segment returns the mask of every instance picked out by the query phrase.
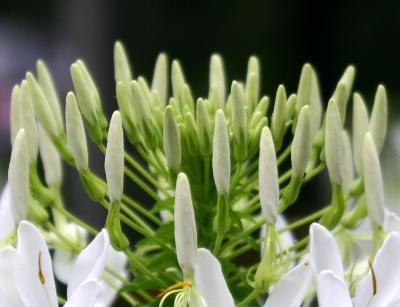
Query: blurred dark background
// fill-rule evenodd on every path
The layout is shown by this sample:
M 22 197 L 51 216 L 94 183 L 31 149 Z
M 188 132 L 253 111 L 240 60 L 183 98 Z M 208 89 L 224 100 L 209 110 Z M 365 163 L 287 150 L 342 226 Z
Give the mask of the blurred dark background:
M 390 114 L 393 124 L 399 111 L 398 103 L 400 95 L 400 1 L 393 0 L 389 1 L 267 1 L 263 0 L 231 1 L 204 0 L 200 1 L 158 1 L 152 0 L 142 1 L 70 0 L 66 1 L 46 0 L 38 1 L 18 0 L 1 0 L 0 5 L 0 187 L 5 182 L 10 151 L 9 132 L 9 103 L 12 86 L 23 78 L 26 71 L 35 69 L 36 58 L 44 58 L 53 73 L 62 98 L 72 87 L 68 67 L 78 56 L 86 61 L 101 91 L 106 110 L 109 114 L 117 107 L 114 91 L 113 66 L 113 42 L 119 38 L 124 42 L 130 55 L 135 76 L 143 75 L 150 80 L 156 55 L 162 51 L 168 52 L 170 59 L 177 58 L 181 60 L 188 80 L 196 96 L 206 96 L 208 92 L 208 61 L 212 52 L 219 52 L 224 56 L 228 79 L 244 79 L 248 57 L 253 54 L 258 55 L 262 63 L 262 93 L 274 97 L 277 86 L 283 82 L 291 93 L 296 90 L 301 67 L 307 61 L 312 63 L 318 72 L 325 103 L 329 97 L 346 65 L 353 64 L 357 67 L 355 90 L 360 91 L 371 105 L 376 88 L 379 83 L 386 84 L 390 100 Z M 93 220 L 93 206 L 86 206 L 87 201 L 71 170 L 66 169 L 66 187 L 69 204 L 79 210 L 82 216 Z M 392 190 L 398 193 L 397 184 L 399 167 L 393 167 L 400 154 L 400 125 L 396 124 L 390 135 L 388 143 L 391 150 L 386 159 L 391 166 Z M 103 159 L 99 155 L 96 162 L 90 161 L 102 172 Z M 323 193 L 318 203 L 328 202 L 327 196 Z M 100 225 L 104 216 L 101 212 L 96 223 Z M 310 199 L 315 200 L 315 191 L 311 190 Z

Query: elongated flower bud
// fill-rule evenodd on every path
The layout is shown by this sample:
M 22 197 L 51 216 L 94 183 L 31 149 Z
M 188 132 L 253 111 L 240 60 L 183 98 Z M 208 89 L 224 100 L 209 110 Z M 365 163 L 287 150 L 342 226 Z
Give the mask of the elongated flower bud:
M 154 70 L 152 84 L 151 89 L 159 94 L 160 100 L 160 101 L 163 106 L 166 105 L 168 97 L 168 59 L 166 54 L 162 53 L 157 57 L 157 58 Z
M 61 185 L 62 177 L 62 166 L 59 154 L 44 129 L 40 125 L 38 126 L 39 142 L 39 148 L 44 170 L 44 173 L 46 182 L 49 187 L 58 187 Z
M 306 169 L 311 150 L 312 142 L 310 126 L 310 106 L 305 106 L 301 109 L 292 144 L 291 155 L 291 159 L 293 175 L 298 178 L 303 178 L 304 173 Z
M 286 121 L 288 121 L 292 120 L 293 115 L 295 112 L 297 101 L 297 97 L 295 94 L 291 94 L 287 100 L 286 113 Z
M 247 136 L 248 132 L 247 123 L 247 116 L 244 105 L 244 97 L 242 92 L 237 82 L 233 81 L 231 89 L 232 113 L 232 124 L 233 132 L 237 147 L 238 154 L 241 159 L 245 159 L 247 152 L 246 153 L 247 145 Z
M 331 99 L 328 104 L 326 116 L 325 139 L 325 151 L 326 161 L 329 172 L 329 176 L 332 181 L 338 185 L 342 185 L 343 181 L 343 166 L 344 151 L 342 139 L 342 128 L 340 116 L 335 100 Z
M 383 226 L 384 218 L 384 193 L 382 176 L 378 153 L 375 145 L 373 137 L 371 133 L 366 133 L 364 138 L 363 153 L 363 165 L 365 188 L 366 202 L 370 219 L 380 226 Z
M 180 168 L 181 158 L 181 143 L 180 134 L 174 111 L 171 106 L 166 106 L 164 114 L 164 120 L 163 139 L 164 151 L 167 162 L 168 167 L 173 171 L 178 172 Z
M 312 78 L 312 68 L 310 64 L 307 63 L 303 65 L 302 70 L 300 76 L 297 92 L 297 108 L 299 111 L 302 107 L 310 104 L 310 97 Z
M 29 154 L 29 164 L 31 165 L 35 163 L 37 158 L 38 150 L 38 136 L 37 127 L 34 109 L 32 103 L 31 95 L 27 81 L 23 80 L 21 84 L 20 90 L 19 105 L 20 103 L 19 110 L 20 111 L 19 118 L 20 128 L 23 128 L 25 132 L 26 138 L 30 142 L 27 142 L 27 147 Z
M 245 90 L 245 94 L 246 104 L 248 108 L 248 114 L 252 114 L 258 102 L 260 93 L 260 83 L 261 79 L 260 72 L 260 64 L 259 59 L 255 56 L 251 56 L 248 63 L 246 81 Z
M 29 160 L 27 148 L 25 129 L 20 129 L 16 136 L 11 156 L 8 172 L 8 179 L 10 186 L 10 192 L 11 212 L 15 223 L 17 224 L 21 221 L 27 218 L 28 210 L 29 188 Z
M 105 157 L 105 170 L 108 187 L 109 196 L 111 201 L 120 201 L 122 197 L 123 192 L 124 178 L 124 142 L 122 124 L 120 113 L 116 110 L 113 114 L 110 124 L 108 135 L 107 147 Z
M 11 144 L 13 144 L 16 136 L 18 132 L 21 127 L 20 118 L 20 111 L 21 103 L 20 105 L 21 93 L 20 87 L 19 85 L 15 85 L 12 90 L 11 96 L 10 115 L 10 130 Z
M 115 81 L 116 83 L 120 81 L 125 82 L 123 83 L 128 84 L 132 81 L 133 77 L 132 75 L 130 63 L 127 54 L 123 45 L 121 41 L 117 41 L 114 46 L 114 73 Z
M 42 90 L 39 86 L 33 75 L 29 71 L 26 75 L 26 79 L 28 83 L 29 87 L 31 100 L 34 107 L 35 112 L 40 121 L 47 132 L 47 133 L 53 137 L 59 137 L 63 132 L 61 126 L 56 124 L 55 116 L 53 115 L 46 98 Z
M 107 121 L 103 113 L 101 100 L 96 86 L 85 64 L 81 60 L 77 60 L 74 64 L 71 65 L 70 71 L 77 98 L 77 102 L 79 103 L 79 108 L 83 117 L 88 124 L 88 126 L 91 138 L 97 143 L 101 142 L 105 137 L 107 125 Z
M 171 76 L 172 90 L 174 99 L 178 100 L 182 88 L 185 83 L 185 79 L 184 76 L 183 71 L 180 64 L 176 59 L 172 63 Z
M 354 179 L 354 174 L 353 157 L 352 153 L 351 142 L 349 134 L 344 130 L 342 130 L 342 134 L 343 152 L 344 153 L 342 166 L 343 172 L 343 190 L 346 196 L 348 192 L 350 187 L 350 186 Z
M 387 101 L 387 97 L 385 87 L 381 85 L 379 85 L 376 92 L 373 109 L 371 115 L 371 117 L 368 131 L 372 134 L 378 153 L 380 153 L 382 149 L 386 135 L 387 127 L 387 116 L 388 112 Z
M 212 152 L 212 146 L 211 137 L 212 139 L 211 131 L 209 115 L 207 108 L 206 103 L 203 99 L 199 98 L 196 105 L 196 122 L 198 134 L 199 136 L 200 150 L 204 156 L 211 156 Z
M 66 125 L 67 137 L 77 169 L 81 172 L 88 170 L 88 153 L 86 137 L 82 118 L 78 108 L 77 103 L 75 96 L 72 92 L 68 92 L 66 99 Z
M 352 130 L 353 138 L 353 146 L 355 166 L 358 174 L 360 175 L 362 174 L 363 148 L 364 134 L 368 131 L 369 123 L 369 117 L 368 113 L 367 108 L 361 96 L 356 92 L 353 97 L 353 120 L 352 124 L 353 124 Z
M 54 117 L 58 132 L 59 131 L 63 131 L 64 127 L 62 113 L 60 104 L 60 100 L 52 77 L 48 69 L 43 61 L 39 60 L 36 62 L 37 76 L 38 83 L 44 94 L 45 95 L 52 114 Z
M 346 69 L 340 79 L 333 95 L 332 98 L 334 98 L 337 104 L 338 109 L 340 114 L 342 125 L 343 126 L 345 122 L 346 116 L 347 105 L 353 84 L 355 76 L 355 70 L 354 66 L 350 65 Z
M 275 145 L 278 150 L 281 146 L 282 140 L 285 130 L 286 124 L 286 94 L 284 86 L 280 85 L 278 88 L 276 95 L 273 113 L 272 114 L 272 133 Z
M 212 163 L 214 180 L 217 190 L 218 194 L 226 196 L 229 194 L 230 186 L 230 151 L 228 129 L 224 114 L 222 110 L 218 110 L 216 114 L 214 134 L 213 143 L 213 152 Z
M 174 233 L 175 237 L 176 251 L 179 264 L 183 272 L 184 278 L 188 278 L 190 280 L 194 273 L 196 263 L 197 241 L 197 234 L 196 225 L 193 207 L 190 187 L 188 179 L 184 173 L 180 173 L 177 178 L 174 211 L 174 218 L 175 228 Z
M 137 123 L 135 114 L 133 110 L 133 104 L 129 85 L 121 81 L 119 81 L 116 86 L 116 92 L 119 110 L 121 114 L 122 118 L 123 125 L 129 139 L 135 145 L 139 140 L 136 122 Z
M 226 82 L 224 68 L 223 61 L 221 56 L 217 54 L 213 54 L 211 57 L 210 64 L 210 69 L 209 82 L 210 88 L 214 86 L 217 92 L 217 96 L 219 108 L 223 108 L 225 103 L 226 97 Z
M 259 193 L 261 206 L 263 215 L 269 224 L 275 224 L 277 218 L 279 205 L 279 192 L 278 173 L 275 149 L 271 133 L 268 127 L 263 127 L 260 140 L 259 170 Z

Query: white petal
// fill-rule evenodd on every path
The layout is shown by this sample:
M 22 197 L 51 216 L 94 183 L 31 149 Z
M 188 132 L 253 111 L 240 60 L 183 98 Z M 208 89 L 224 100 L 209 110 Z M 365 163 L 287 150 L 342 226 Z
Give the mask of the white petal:
M 77 287 L 87 279 L 94 279 L 99 280 L 104 270 L 109 249 L 110 246 L 108 234 L 106 230 L 102 230 L 94 239 L 80 254 L 73 268 L 68 285 L 67 294 L 68 298 L 70 298 Z
M 390 213 L 386 215 L 385 219 L 384 228 L 386 232 L 395 232 L 400 233 L 400 219 L 395 212 L 390 212 Z
M 229 306 L 235 307 L 234 302 L 226 283 L 219 261 L 213 256 L 209 250 L 200 247 L 197 251 L 197 259 L 195 275 L 195 286 L 205 300 L 209 307 L 231 307 Z
M 19 307 L 25 307 L 21 300 L 18 292 L 16 286 L 15 273 L 14 269 L 16 260 L 16 249 L 9 247 L 0 250 L 0 306 L 4 307 L 8 306 Z
M 308 291 L 311 285 L 313 274 L 313 270 L 312 266 L 310 262 L 306 261 L 299 264 L 282 277 L 278 283 L 273 289 L 270 294 L 264 306 L 265 307 L 275 307 L 279 306 L 292 307 L 299 307 L 301 304 L 307 291 Z
M 321 307 L 352 307 L 352 303 L 348 289 L 342 278 L 334 274 L 332 271 L 328 270 L 329 271 L 322 271 L 317 277 L 317 293 L 319 305 Z
M 315 268 L 317 273 L 319 273 L 324 270 L 331 270 L 343 280 L 344 276 L 343 271 L 343 266 L 337 243 L 335 239 L 331 233 L 324 227 L 316 223 L 313 223 L 310 228 L 310 248 L 311 260 Z
M 386 306 L 396 295 L 399 289 L 400 279 L 400 268 L 399 264 L 400 252 L 400 234 L 396 233 L 391 233 L 386 239 L 376 256 L 373 266 L 376 275 L 377 291 L 370 304 L 369 307 L 373 307 Z
M 61 282 L 65 284 L 68 284 L 69 279 L 71 275 L 72 269 L 77 259 L 78 254 L 68 251 L 61 249 L 57 249 L 54 251 L 53 258 L 53 265 L 54 273 L 57 279 Z
M 15 224 L 11 211 L 11 207 L 10 188 L 8 183 L 7 183 L 4 188 L 1 195 L 0 200 L 0 241 L 6 236 L 11 233 L 15 226 Z
M 372 297 L 372 277 L 370 271 L 360 282 L 357 286 L 357 287 L 354 299 L 353 298 L 354 307 L 363 307 L 367 306 L 370 301 Z
M 94 306 L 94 303 L 98 294 L 100 290 L 100 286 L 98 282 L 97 281 L 93 279 L 89 279 L 83 283 L 77 288 L 64 306 L 65 307 L 90 307 Z
M 107 259 L 106 266 L 126 279 L 128 277 L 128 273 L 127 266 L 128 260 L 125 254 L 121 252 L 116 251 L 111 247 L 109 251 L 108 257 Z M 112 302 L 116 299 L 116 291 L 111 287 L 103 280 L 101 280 L 100 285 L 101 289 L 95 303 L 95 307 L 106 307 L 111 306 Z M 106 276 L 111 280 L 114 285 L 118 287 L 122 286 L 122 282 L 107 272 L 105 272 Z
M 55 284 L 53 275 L 51 259 L 47 245 L 39 230 L 29 222 L 24 221 L 19 224 L 18 233 L 17 264 L 15 268 L 16 274 L 17 287 L 22 300 L 26 306 L 33 307 L 54 307 L 58 306 Z

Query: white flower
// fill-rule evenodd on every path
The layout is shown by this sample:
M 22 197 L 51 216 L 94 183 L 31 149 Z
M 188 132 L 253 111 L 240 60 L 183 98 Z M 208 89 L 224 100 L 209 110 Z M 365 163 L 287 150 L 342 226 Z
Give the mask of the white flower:
M 12 232 L 15 226 L 14 218 L 13 218 L 11 210 L 10 189 L 9 184 L 7 183 L 4 188 L 1 194 L 0 199 L 0 241 L 2 240 L 8 235 Z
M 0 251 L 0 285 L 6 284 L 6 296 L 1 295 L 0 306 L 31 307 L 54 307 L 58 306 L 58 301 L 53 274 L 52 265 L 49 251 L 45 240 L 38 229 L 33 225 L 26 221 L 22 221 L 19 226 L 18 231 L 18 246 L 16 251 L 13 247 L 8 247 Z M 97 297 L 100 287 L 98 282 L 103 272 L 110 244 L 107 232 L 104 229 L 91 243 L 88 247 L 81 252 L 72 270 L 72 274 L 68 286 L 68 300 L 65 306 L 70 307 L 82 307 L 93 306 L 95 298 Z M 15 302 L 12 304 L 1 304 L 4 302 Z

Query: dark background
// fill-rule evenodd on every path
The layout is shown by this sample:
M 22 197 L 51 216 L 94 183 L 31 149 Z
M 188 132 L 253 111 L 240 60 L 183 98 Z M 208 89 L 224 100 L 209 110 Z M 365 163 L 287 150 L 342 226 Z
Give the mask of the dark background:
M 109 114 L 117 107 L 114 92 L 113 67 L 113 42 L 119 38 L 125 43 L 133 64 L 135 77 L 142 74 L 150 81 L 155 60 L 159 51 L 166 51 L 171 58 L 180 59 L 195 96 L 206 96 L 208 92 L 208 61 L 212 52 L 219 52 L 224 56 L 228 79 L 244 79 L 248 57 L 253 54 L 259 55 L 262 63 L 262 92 L 273 98 L 277 85 L 284 83 L 290 93 L 296 90 L 301 66 L 307 61 L 312 63 L 318 72 L 325 103 L 329 97 L 346 65 L 353 64 L 358 68 L 355 89 L 361 92 L 371 106 L 376 87 L 380 83 L 386 84 L 390 100 L 390 115 L 394 122 L 400 91 L 400 1 L 393 0 L 389 1 L 264 1 L 260 0 L 234 1 L 205 0 L 201 1 L 140 1 L 72 0 L 64 1 L 0 0 L 0 183 L 5 181 L 9 156 L 9 99 L 12 86 L 24 77 L 25 71 L 34 69 L 36 58 L 45 59 L 54 75 L 62 98 L 72 87 L 69 75 L 69 66 L 78 56 L 86 61 L 101 91 L 106 110 Z M 88 199 L 84 196 L 73 172 L 67 169 L 66 174 L 67 197 L 69 204 L 81 212 L 82 216 L 93 221 L 93 206 L 87 205 Z M 90 162 L 101 174 L 103 159 L 92 149 Z M 394 148 L 400 150 L 400 136 L 394 136 Z M 328 201 L 326 193 L 322 193 L 319 204 Z M 100 214 L 96 223 L 100 225 L 104 215 Z M 315 189 L 308 199 L 315 201 Z

